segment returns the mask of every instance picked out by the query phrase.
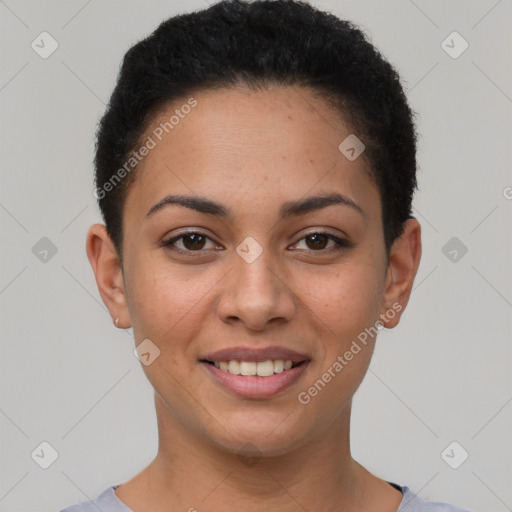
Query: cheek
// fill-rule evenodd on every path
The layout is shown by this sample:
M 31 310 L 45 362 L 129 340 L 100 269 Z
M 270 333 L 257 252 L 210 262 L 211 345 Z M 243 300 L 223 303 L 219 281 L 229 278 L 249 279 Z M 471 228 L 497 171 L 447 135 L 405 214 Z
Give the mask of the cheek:
M 208 299 L 208 294 L 217 282 L 210 273 L 203 272 L 197 267 L 187 269 L 154 262 L 148 263 L 140 266 L 133 274 L 131 282 L 129 300 L 131 317 L 136 341 L 146 338 L 154 339 L 156 344 L 179 346 L 179 339 L 189 339 L 191 334 L 200 327 L 200 322 L 194 320 L 201 312 Z
M 203 323 L 208 300 L 208 293 L 217 280 L 207 278 L 206 274 L 202 277 L 193 278 L 187 275 L 189 269 L 181 271 L 179 267 L 153 263 L 141 266 L 132 278 L 130 290 L 130 313 L 136 345 L 149 338 L 161 352 L 150 365 L 141 365 L 145 375 L 157 393 L 171 406 L 170 411 L 176 418 L 186 416 L 186 405 L 190 400 L 190 396 L 184 390 L 191 385 L 187 380 L 196 363 L 192 352 L 194 347 L 191 341 L 199 337 Z
M 375 344 L 375 336 L 369 334 L 379 316 L 379 289 L 376 270 L 374 266 L 363 267 L 359 265 L 352 268 L 346 268 L 316 281 L 317 286 L 311 287 L 308 296 L 308 305 L 314 314 L 310 315 L 315 321 L 315 330 L 319 340 L 316 360 L 307 383 L 300 391 L 299 400 L 316 419 L 316 425 L 330 425 L 348 405 L 368 370 Z
M 314 270 L 307 274 L 302 274 L 297 280 L 297 287 L 304 292 L 302 296 L 307 306 L 318 320 L 320 325 L 325 331 L 326 339 L 337 339 L 339 343 L 345 341 L 355 336 L 378 319 L 380 299 L 380 290 L 377 271 L 375 265 L 348 264 L 330 272 L 320 273 Z

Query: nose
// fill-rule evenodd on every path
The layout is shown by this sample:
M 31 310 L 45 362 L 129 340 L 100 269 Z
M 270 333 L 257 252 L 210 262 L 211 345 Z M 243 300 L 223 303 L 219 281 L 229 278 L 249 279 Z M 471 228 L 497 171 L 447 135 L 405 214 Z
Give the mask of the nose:
M 291 321 L 296 307 L 293 292 L 283 273 L 279 271 L 279 265 L 271 262 L 265 250 L 257 259 L 249 263 L 236 254 L 233 270 L 228 274 L 218 306 L 219 317 L 226 323 L 242 322 L 249 330 L 263 331 L 271 323 Z

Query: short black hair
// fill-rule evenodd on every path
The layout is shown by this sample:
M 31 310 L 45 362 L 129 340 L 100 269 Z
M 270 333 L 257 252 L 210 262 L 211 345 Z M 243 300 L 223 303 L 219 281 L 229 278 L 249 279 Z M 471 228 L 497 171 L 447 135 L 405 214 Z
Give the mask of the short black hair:
M 175 16 L 163 21 L 150 35 L 133 46 L 125 54 L 113 93 L 98 127 L 95 160 L 95 194 L 110 237 L 122 263 L 122 215 L 127 192 L 137 173 L 126 165 L 155 115 L 169 103 L 198 91 L 240 85 L 256 88 L 271 84 L 304 86 L 330 103 L 349 124 L 366 146 L 364 154 L 371 167 L 371 174 L 380 191 L 385 246 L 387 256 L 393 241 L 403 232 L 404 222 L 412 216 L 411 206 L 416 183 L 416 134 L 411 110 L 401 85 L 398 73 L 354 24 L 298 0 L 223 0 L 203 10 Z

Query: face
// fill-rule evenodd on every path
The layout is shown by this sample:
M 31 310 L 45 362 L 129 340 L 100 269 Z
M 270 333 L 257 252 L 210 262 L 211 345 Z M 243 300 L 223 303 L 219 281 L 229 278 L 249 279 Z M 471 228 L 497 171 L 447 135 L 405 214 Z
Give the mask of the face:
M 132 325 L 136 344 L 151 339 L 149 352 L 160 355 L 143 368 L 157 395 L 159 420 L 180 428 L 201 440 L 233 452 L 249 444 L 264 454 L 279 454 L 314 441 L 347 419 L 352 397 L 367 371 L 376 338 L 361 334 L 389 312 L 400 293 L 391 293 L 391 271 L 386 265 L 379 192 L 369 174 L 364 154 L 351 162 L 337 147 L 352 131 L 328 105 L 305 89 L 290 87 L 272 87 L 260 93 L 241 88 L 195 93 L 196 105 L 159 141 L 151 131 L 170 118 L 180 104 L 161 112 L 147 132 L 157 143 L 140 165 L 125 202 L 123 223 L 124 277 L 121 290 L 127 304 L 118 299 L 116 315 Z M 170 196 L 193 196 L 212 203 L 180 203 Z M 260 375 L 235 375 L 238 371 Z M 396 307 L 393 316 L 400 317 Z

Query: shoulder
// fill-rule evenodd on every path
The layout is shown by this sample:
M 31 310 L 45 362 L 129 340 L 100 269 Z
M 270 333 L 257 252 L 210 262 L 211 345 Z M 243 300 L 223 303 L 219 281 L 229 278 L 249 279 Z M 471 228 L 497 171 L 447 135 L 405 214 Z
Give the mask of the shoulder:
M 114 489 L 118 486 L 111 486 L 106 489 L 95 499 L 70 506 L 58 512 L 98 512 L 99 510 L 102 512 L 134 512 L 121 502 L 114 493 Z
M 397 511 L 398 512 L 471 512 L 466 509 L 460 508 L 456 506 L 441 502 L 436 502 L 423 499 L 417 495 L 406 486 L 401 486 L 403 497 L 402 501 Z

